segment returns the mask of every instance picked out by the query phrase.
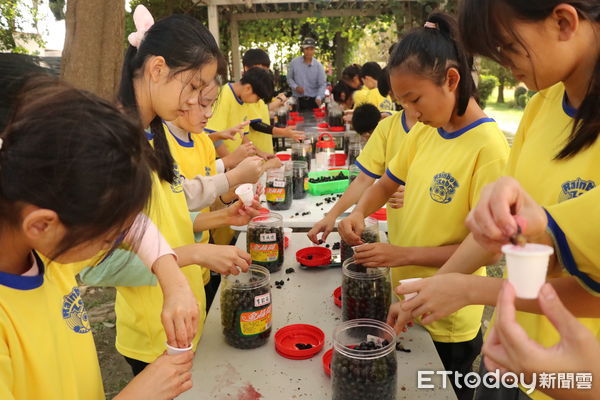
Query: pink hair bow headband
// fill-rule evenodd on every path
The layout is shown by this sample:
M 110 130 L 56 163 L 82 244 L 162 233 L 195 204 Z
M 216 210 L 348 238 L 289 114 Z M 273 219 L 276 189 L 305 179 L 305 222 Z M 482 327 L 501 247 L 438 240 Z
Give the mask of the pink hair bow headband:
M 147 8 L 142 5 L 138 5 L 134 11 L 133 16 L 133 20 L 137 31 L 133 32 L 128 36 L 128 40 L 131 45 L 139 49 L 139 47 L 146 33 L 150 27 L 154 24 L 154 20 L 151 14 Z
M 427 21 L 426 23 L 425 21 L 424 27 L 427 28 L 434 29 L 438 29 L 438 24 L 436 23 Z

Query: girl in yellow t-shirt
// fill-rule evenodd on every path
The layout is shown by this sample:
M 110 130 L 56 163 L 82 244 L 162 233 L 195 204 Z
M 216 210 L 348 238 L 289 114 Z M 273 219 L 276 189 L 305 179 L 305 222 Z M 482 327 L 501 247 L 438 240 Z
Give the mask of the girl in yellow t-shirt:
M 464 275 L 476 268 L 475 263 L 493 259 L 498 256 L 499 249 L 517 229 L 516 215 L 529 222 L 523 227 L 527 240 L 555 245 L 559 266 L 549 270 L 548 280 L 570 311 L 578 318 L 596 337 L 600 337 L 600 277 L 597 251 L 598 233 L 594 230 L 598 204 L 597 186 L 600 181 L 599 111 L 600 106 L 598 68 L 600 61 L 599 21 L 600 7 L 597 1 L 551 1 L 539 2 L 469 1 L 460 6 L 461 30 L 470 49 L 511 67 L 513 74 L 533 89 L 540 91 L 527 105 L 515 138 L 505 177 L 497 181 L 482 193 L 480 202 L 466 221 L 472 233 L 434 278 L 400 288 L 399 292 L 420 291 L 416 298 L 406 303 L 406 311 L 413 310 L 414 314 L 432 313 L 426 320 L 431 321 L 442 317 L 467 304 L 495 304 L 504 280 L 498 278 L 482 278 Z M 532 341 L 544 347 L 556 346 L 560 338 L 551 321 L 544 317 L 537 302 L 516 299 L 516 319 Z M 585 395 L 586 391 L 562 391 L 557 388 L 545 387 L 528 395 L 533 399 Z M 492 395 L 524 396 L 524 390 L 503 388 Z M 480 390 L 477 398 L 490 398 L 489 390 Z M 532 203 L 541 204 L 547 212 L 538 207 L 525 206 Z M 452 284 L 452 293 L 442 289 Z M 547 228 L 552 236 L 543 234 Z
M 75 89 L 49 78 L 37 77 L 27 83 L 13 111 L 11 122 L 0 134 L 0 398 L 19 400 L 49 399 L 104 400 L 102 380 L 90 324 L 75 277 L 73 264 L 92 259 L 94 265 L 127 236 L 141 236 L 133 222 L 146 205 L 151 190 L 150 161 L 142 131 L 137 122 L 125 116 L 111 104 L 89 93 Z M 161 355 L 144 373 L 133 380 L 115 399 L 140 398 L 171 399 L 191 387 L 192 352 L 173 356 Z M 16 83 L 7 84 L 4 70 L 2 90 L 4 100 L 12 98 L 5 90 Z
M 249 255 L 232 246 L 218 246 L 195 243 L 192 224 L 188 210 L 202 209 L 216 198 L 218 192 L 238 183 L 256 181 L 262 172 L 262 160 L 255 158 L 248 159 L 245 170 L 236 175 L 229 173 L 219 177 L 198 176 L 188 181 L 183 177 L 170 152 L 162 120 L 173 120 L 197 104 L 201 90 L 215 78 L 218 69 L 223 67 L 223 58 L 210 32 L 198 21 L 188 16 L 174 15 L 157 21 L 137 40 L 132 41 L 125 57 L 121 84 L 118 98 L 124 109 L 141 120 L 143 126 L 148 128 L 149 147 L 154 153 L 156 173 L 152 174 L 152 193 L 148 214 L 177 254 L 179 264 L 193 291 L 201 315 L 192 322 L 199 332 L 190 343 L 194 350 L 200 338 L 205 316 L 205 297 L 201 264 L 221 273 L 239 273 L 238 267 L 246 271 L 250 260 Z M 136 375 L 164 351 L 166 338 L 161 325 L 160 309 L 163 299 L 159 286 L 118 287 L 115 308 L 117 316 L 116 349 L 124 355 Z
M 364 218 L 381 207 L 396 191 L 400 185 L 405 185 L 404 206 L 398 217 L 397 231 L 391 243 L 364 244 L 355 250 L 355 259 L 366 267 L 383 266 L 395 267 L 392 271 L 393 282 L 409 278 L 421 278 L 433 275 L 451 255 L 468 233 L 462 222 L 476 201 L 481 188 L 499 177 L 508 157 L 508 146 L 505 138 L 494 121 L 485 115 L 474 98 L 475 89 L 471 74 L 471 62 L 459 43 L 454 39 L 456 30 L 452 18 L 443 14 L 432 14 L 425 25 L 406 36 L 394 47 L 388 65 L 392 90 L 406 112 L 414 113 L 419 121 L 404 139 L 395 156 L 386 167 L 386 174 L 363 195 L 351 215 L 339 223 L 339 230 L 344 240 L 351 245 L 362 245 L 359 235 L 364 227 Z M 480 351 L 482 340 L 480 328 L 483 306 L 470 306 L 462 309 L 433 325 L 427 326 L 446 370 L 468 373 L 474 360 Z M 458 399 L 470 399 L 474 392 L 463 381 L 452 379 Z M 388 323 L 394 325 L 398 304 L 391 307 Z M 476 274 L 485 276 L 485 268 L 480 265 Z

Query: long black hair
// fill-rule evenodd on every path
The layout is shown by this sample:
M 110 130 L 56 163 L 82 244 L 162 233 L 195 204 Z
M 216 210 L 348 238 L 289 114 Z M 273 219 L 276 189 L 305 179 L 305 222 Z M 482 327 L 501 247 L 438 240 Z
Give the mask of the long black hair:
M 458 115 L 464 115 L 470 99 L 476 96 L 476 88 L 471 74 L 473 62 L 471 56 L 466 52 L 458 39 L 457 25 L 455 20 L 447 14 L 435 12 L 428 17 L 427 22 L 436 27 L 419 27 L 408 34 L 394 46 L 387 68 L 391 73 L 393 69 L 401 66 L 412 73 L 430 79 L 438 85 L 442 85 L 445 80 L 448 68 L 456 68 L 460 75 L 457 104 L 456 110 Z
M 142 71 L 147 59 L 152 56 L 162 56 L 173 74 L 196 69 L 207 63 L 217 61 L 219 73 L 223 72 L 225 63 L 222 55 L 213 36 L 198 20 L 186 15 L 172 15 L 156 22 L 147 32 L 138 48 L 130 45 L 125 56 L 118 98 L 122 106 L 133 115 L 138 115 L 138 110 L 134 87 L 134 80 Z M 173 183 L 175 179 L 174 168 L 174 163 L 163 128 L 160 116 L 156 116 L 150 125 L 154 140 L 154 152 L 156 159 L 156 169 L 161 179 Z
M 547 18 L 559 4 L 569 4 L 577 10 L 579 17 L 592 22 L 600 23 L 600 2 L 596 0 L 530 0 L 526 1 L 512 0 L 464 0 L 459 11 L 459 21 L 461 34 L 466 47 L 474 53 L 490 58 L 501 64 L 507 65 L 511 64 L 502 53 L 502 37 L 501 32 L 507 32 L 527 50 L 525 45 L 512 28 L 512 22 L 516 19 L 528 21 L 541 21 Z M 568 142 L 557 155 L 556 159 L 564 159 L 575 155 L 595 143 L 600 133 L 600 57 L 597 58 L 592 78 L 589 82 L 585 98 L 577 111 L 571 134 Z
M 4 142 L 0 150 L 0 230 L 18 226 L 20 210 L 26 203 L 55 211 L 68 233 L 49 257 L 54 258 L 77 245 L 116 230 L 125 229 L 127 223 L 145 207 L 151 191 L 151 182 L 149 162 L 150 151 L 139 122 L 123 113 L 110 103 L 88 92 L 76 89 L 47 76 L 28 79 L 14 105 L 6 128 L 0 135 Z

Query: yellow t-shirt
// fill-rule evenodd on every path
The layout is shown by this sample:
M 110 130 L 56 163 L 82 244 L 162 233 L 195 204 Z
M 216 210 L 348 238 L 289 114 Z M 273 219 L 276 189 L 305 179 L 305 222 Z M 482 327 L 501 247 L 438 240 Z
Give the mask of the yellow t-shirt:
M 232 84 L 229 83 L 222 86 L 214 108 L 213 115 L 208 121 L 205 131 L 211 133 L 222 131 L 233 127 L 248 120 L 249 110 L 247 104 L 237 97 L 233 91 Z M 229 151 L 232 152 L 239 147 L 242 142 L 242 136 L 236 135 L 235 139 L 225 140 L 224 143 Z M 248 128 L 247 126 L 244 135 L 248 134 Z
M 270 116 L 268 107 L 261 98 L 257 103 L 247 103 L 246 105 L 248 109 L 248 119 L 252 122 L 261 121 L 270 126 Z M 274 154 L 273 145 L 273 137 L 272 135 L 259 132 L 249 127 L 248 139 L 260 150 L 270 154 Z
M 160 286 L 124 287 L 117 287 L 117 293 L 115 305 L 117 329 L 116 348 L 124 356 L 148 363 L 152 362 L 165 351 L 166 336 L 160 317 L 163 305 L 163 295 Z M 183 180 L 176 165 L 176 174 L 179 178 L 172 184 L 161 180 L 156 173 L 152 174 L 152 190 L 148 216 L 155 224 L 170 246 L 174 248 L 195 243 L 192 224 L 181 184 Z M 202 268 L 196 264 L 180 268 L 186 277 L 197 300 L 200 314 L 198 320 L 198 333 L 192 342 L 194 351 L 202 333 L 205 317 L 205 296 L 203 274 Z
M 216 165 L 215 167 L 216 153 L 212 140 L 205 133 L 190 135 L 188 132 L 189 141 L 183 141 L 176 137 L 169 129 L 167 125 L 163 125 L 171 153 L 175 161 L 179 166 L 181 174 L 186 178 L 191 179 L 199 175 L 208 176 L 216 175 Z M 199 243 L 208 243 L 210 238 L 210 231 L 203 231 Z M 206 285 L 210 280 L 210 269 L 203 267 L 203 272 L 204 284 Z M 210 206 L 201 210 L 200 213 L 210 212 Z
M 35 258 L 41 274 L 34 276 L 22 276 L 0 273 L 0 399 L 31 400 L 61 400 L 65 399 L 82 400 L 100 400 L 105 398 L 95 345 L 93 340 L 90 323 L 72 269 L 52 263 L 45 267 L 40 257 Z
M 571 132 L 576 111 L 567 104 L 563 83 L 559 83 L 535 95 L 527 105 L 515 138 L 507 168 L 507 174 L 516 178 L 535 201 L 545 207 L 553 206 L 581 195 L 600 183 L 600 145 L 598 141 L 588 148 L 565 160 L 555 160 L 555 156 L 565 144 Z M 560 339 L 559 334 L 546 317 L 534 313 L 517 312 L 517 320 L 531 338 L 546 347 L 554 346 Z M 573 208 L 572 214 L 582 225 L 590 224 L 594 208 Z M 600 339 L 600 319 L 580 318 L 578 320 L 591 330 Z M 585 258 L 579 251 L 575 250 L 573 264 L 578 265 L 583 269 L 592 270 L 591 266 L 585 262 Z M 537 391 L 528 396 L 537 399 L 548 399 L 551 397 Z M 568 276 L 569 272 L 563 271 L 561 276 Z
M 409 131 L 404 112 L 402 111 L 380 121 L 368 140 L 364 148 L 361 152 L 355 163 L 363 173 L 373 178 L 378 179 L 385 173 L 387 167 L 398 151 L 401 147 L 404 139 Z M 395 209 L 387 206 L 388 236 L 389 243 L 396 244 L 398 241 L 398 236 L 400 219 L 400 215 L 403 209 Z
M 367 102 L 374 105 L 381 111 L 394 111 L 395 107 L 393 102 L 390 96 L 385 97 L 381 95 L 378 88 L 375 88 L 368 91 Z
M 354 91 L 353 96 L 354 104 L 354 108 L 358 107 L 360 105 L 368 102 L 369 89 L 365 86 L 362 86 L 362 88 L 358 90 Z
M 549 215 L 549 227 L 558 245 L 557 255 L 570 274 L 574 275 L 589 292 L 597 297 L 600 293 L 600 254 L 597 247 L 600 240 L 598 236 L 598 226 L 595 222 L 600 216 L 598 209 L 600 202 L 600 188 L 595 188 L 571 200 L 547 207 Z M 586 210 L 586 222 L 582 223 L 581 218 L 582 210 Z
M 477 203 L 481 188 L 501 176 L 508 158 L 509 148 L 505 138 L 495 122 L 489 118 L 483 118 L 458 131 L 451 133 L 421 124 L 416 125 L 405 138 L 396 156 L 391 162 L 386 172 L 389 177 L 400 184 L 406 182 L 405 199 L 396 245 L 405 246 L 429 247 L 459 244 L 469 234 L 464 221 L 468 213 Z M 473 339 L 479 330 L 483 306 L 475 305 L 465 307 L 445 318 L 426 326 L 435 341 L 455 343 Z M 432 276 L 438 268 L 411 265 L 394 268 L 392 272 L 393 285 L 402 279 Z M 485 276 L 485 266 L 475 271 L 475 275 Z

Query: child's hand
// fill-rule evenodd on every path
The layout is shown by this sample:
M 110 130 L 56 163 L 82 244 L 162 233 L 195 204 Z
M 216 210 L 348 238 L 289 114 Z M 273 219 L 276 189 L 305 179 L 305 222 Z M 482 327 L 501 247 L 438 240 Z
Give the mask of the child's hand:
M 398 189 L 388 200 L 388 204 L 391 208 L 398 209 L 403 207 L 404 203 L 404 195 L 405 187 L 404 185 L 400 185 Z
M 349 216 L 345 218 L 338 223 L 338 230 L 341 237 L 346 243 L 352 246 L 363 244 L 360 236 L 365 228 L 364 217 L 356 212 L 352 212 Z
M 243 135 L 244 129 L 244 128 L 250 124 L 250 121 L 246 121 L 244 122 L 239 124 L 231 128 L 224 130 L 226 131 L 218 132 L 222 135 L 220 135 L 220 139 L 224 140 L 231 139 L 229 140 L 235 139 L 236 135 Z
M 366 243 L 354 248 L 354 258 L 356 262 L 361 264 L 366 267 L 379 267 L 386 266 L 388 267 L 410 265 L 409 257 L 407 248 L 393 245 L 388 243 Z
M 261 214 L 258 210 L 262 207 L 258 201 L 254 200 L 253 205 L 249 207 L 244 206 L 243 202 L 238 201 L 233 204 L 226 209 L 227 215 L 227 224 L 234 226 L 243 226 L 248 224 L 251 219 Z
M 198 317 L 199 313 L 198 304 L 187 279 L 180 269 L 172 255 L 165 255 L 157 260 L 153 266 L 153 270 L 157 277 L 163 293 L 163 308 L 161 314 L 161 320 L 167 337 L 167 341 L 170 345 L 181 348 L 189 346 L 196 334 L 198 329 Z
M 150 400 L 166 400 L 174 398 L 192 388 L 192 377 L 191 370 L 194 353 L 191 351 L 176 355 L 162 355 L 150 364 L 125 387 L 114 399 L 119 400 L 145 399 Z
M 240 271 L 244 272 L 248 271 L 250 265 L 252 260 L 249 254 L 242 250 L 234 246 L 224 245 L 202 244 L 197 244 L 198 248 L 196 256 L 199 264 L 215 272 L 225 275 L 238 275 Z
M 467 295 L 474 285 L 477 285 L 471 281 L 481 277 L 466 274 L 454 273 L 448 273 L 444 274 L 437 274 L 421 280 L 413 282 L 406 282 L 396 287 L 396 293 L 402 295 L 418 292 L 417 296 L 402 303 L 404 311 L 411 311 L 414 317 L 422 317 L 421 324 L 426 325 L 445 317 L 455 312 L 468 305 Z
M 406 332 L 407 328 L 413 326 L 412 320 L 412 316 L 410 311 L 405 311 L 402 307 L 402 302 L 398 302 L 391 305 L 388 314 L 387 320 L 387 324 L 393 327 L 397 334 L 399 334 L 402 332 Z

